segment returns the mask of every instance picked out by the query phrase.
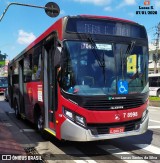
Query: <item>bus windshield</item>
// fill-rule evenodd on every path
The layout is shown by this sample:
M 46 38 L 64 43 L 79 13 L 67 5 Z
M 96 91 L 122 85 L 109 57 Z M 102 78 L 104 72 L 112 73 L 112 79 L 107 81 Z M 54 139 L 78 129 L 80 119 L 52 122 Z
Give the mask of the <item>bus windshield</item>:
M 131 49 L 131 44 L 121 44 L 101 42 L 95 42 L 93 45 L 91 42 L 81 41 L 64 41 L 64 48 L 62 65 L 61 80 L 61 85 L 63 90 L 68 93 L 82 95 L 89 95 L 87 96 L 96 95 L 108 95 L 125 94 L 144 93 L 148 91 L 148 86 L 147 75 L 148 71 L 147 67 L 148 63 L 147 48 L 146 46 L 139 46 L 135 44 Z

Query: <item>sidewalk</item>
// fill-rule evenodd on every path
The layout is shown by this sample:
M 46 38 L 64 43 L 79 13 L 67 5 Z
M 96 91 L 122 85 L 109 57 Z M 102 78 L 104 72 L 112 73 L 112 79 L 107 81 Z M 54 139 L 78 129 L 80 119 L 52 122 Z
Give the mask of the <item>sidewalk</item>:
M 12 154 L 13 157 L 13 155 L 26 156 L 26 153 L 23 147 L 18 143 L 16 141 L 13 135 L 10 130 L 10 128 L 14 129 L 14 127 L 10 122 L 9 124 L 9 119 L 5 112 L 0 108 L 0 162 L 4 163 L 5 162 L 9 163 L 12 162 L 17 163 L 15 162 L 19 163 L 21 162 L 26 163 L 24 162 L 28 163 L 28 161 L 13 161 L 13 159 L 10 160 Z M 2 158 L 5 159 L 7 158 L 8 160 L 9 161 L 2 161 Z M 4 155 L 7 155 L 7 157 L 6 156 Z
M 160 108 L 160 101 L 149 101 L 149 106 L 158 107 Z

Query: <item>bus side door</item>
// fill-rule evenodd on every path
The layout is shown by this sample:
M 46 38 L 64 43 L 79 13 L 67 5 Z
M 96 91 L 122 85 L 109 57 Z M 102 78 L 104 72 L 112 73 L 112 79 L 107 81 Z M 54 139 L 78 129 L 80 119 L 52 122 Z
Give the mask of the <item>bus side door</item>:
M 45 127 L 46 127 L 52 130 L 55 130 L 55 112 L 56 108 L 57 88 L 55 78 L 56 80 L 56 75 L 53 63 L 53 54 L 55 50 L 55 44 L 56 38 L 55 33 L 52 33 L 51 35 L 47 37 L 44 44 L 43 53 L 43 80 L 44 96 L 45 120 Z
M 24 116 L 25 116 L 25 112 L 24 97 L 24 85 L 23 81 L 24 83 L 23 78 L 23 62 L 24 64 L 23 58 L 20 62 L 19 60 L 19 101 L 20 113 Z

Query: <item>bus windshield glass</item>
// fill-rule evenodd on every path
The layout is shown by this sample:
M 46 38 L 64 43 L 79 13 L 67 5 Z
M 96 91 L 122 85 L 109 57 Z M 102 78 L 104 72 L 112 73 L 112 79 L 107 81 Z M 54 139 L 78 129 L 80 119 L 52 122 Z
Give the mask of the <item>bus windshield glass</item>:
M 135 44 L 131 49 L 130 44 L 117 44 L 95 42 L 95 45 L 90 42 L 76 41 L 64 41 L 64 48 L 62 65 L 61 78 L 61 83 L 62 89 L 68 93 L 83 95 L 107 95 L 126 94 L 143 93 L 148 91 L 148 86 L 147 75 L 148 71 L 147 67 L 148 67 L 147 46 L 139 46 Z

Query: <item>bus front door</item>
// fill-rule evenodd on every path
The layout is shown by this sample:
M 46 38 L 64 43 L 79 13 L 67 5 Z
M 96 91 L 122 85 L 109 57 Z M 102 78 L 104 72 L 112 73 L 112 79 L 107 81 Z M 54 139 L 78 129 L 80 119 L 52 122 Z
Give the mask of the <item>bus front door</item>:
M 55 75 L 53 63 L 52 57 L 53 58 L 54 44 L 54 39 L 52 39 L 52 45 L 51 42 L 47 43 L 44 47 L 43 52 L 43 60 L 44 64 L 43 68 L 43 72 L 44 94 L 44 101 L 45 123 L 45 128 L 47 128 L 55 132 L 55 108 L 56 90 L 54 82 L 55 84 L 54 78 L 55 80 Z

